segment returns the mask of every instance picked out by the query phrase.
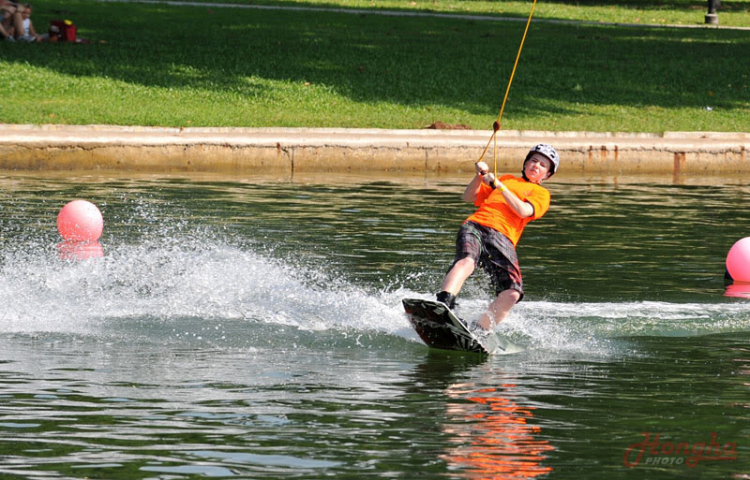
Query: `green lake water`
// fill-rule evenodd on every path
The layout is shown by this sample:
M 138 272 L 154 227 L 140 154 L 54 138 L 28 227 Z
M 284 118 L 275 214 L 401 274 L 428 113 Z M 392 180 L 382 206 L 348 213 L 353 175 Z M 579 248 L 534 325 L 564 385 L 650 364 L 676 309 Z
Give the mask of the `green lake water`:
M 409 326 L 399 301 L 405 297 L 432 297 L 452 259 L 455 233 L 473 208 L 459 199 L 467 178 L 294 178 L 195 176 L 24 175 L 0 173 L 0 479 L 342 478 L 519 479 L 527 478 L 750 479 L 750 289 L 725 287 L 724 260 L 734 241 L 750 235 L 750 183 L 730 178 L 633 179 L 555 177 L 548 183 L 554 202 L 546 217 L 528 226 L 518 249 L 527 295 L 497 331 L 524 349 L 516 354 L 488 357 L 426 349 Z M 55 225 L 57 211 L 75 197 L 99 204 L 105 220 L 101 258 L 75 260 L 63 247 Z M 480 315 L 490 299 L 488 281 L 478 272 L 459 297 L 459 313 L 468 319 Z

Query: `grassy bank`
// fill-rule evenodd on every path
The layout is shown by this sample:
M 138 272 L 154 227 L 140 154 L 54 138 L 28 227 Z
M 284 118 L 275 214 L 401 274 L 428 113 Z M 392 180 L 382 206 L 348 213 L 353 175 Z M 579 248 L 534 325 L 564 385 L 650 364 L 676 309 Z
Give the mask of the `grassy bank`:
M 72 18 L 79 26 L 79 35 L 94 41 L 86 45 L 0 43 L 0 121 L 8 123 L 51 123 L 183 126 L 250 126 L 420 128 L 438 121 L 487 129 L 496 118 L 524 25 L 437 18 L 407 18 L 320 12 L 304 12 L 41 0 L 35 3 L 34 22 L 41 27 L 53 18 Z M 527 129 L 658 132 L 668 130 L 750 131 L 750 32 L 709 29 L 660 29 L 535 23 L 531 28 L 503 120 L 503 129 Z
M 538 0 L 534 15 L 538 19 L 596 22 L 694 26 L 706 24 L 704 17 L 707 12 L 707 2 L 698 0 L 623 0 L 613 1 L 591 0 L 563 1 L 557 0 Z M 528 17 L 531 1 L 504 0 L 365 0 L 207 0 L 211 3 L 226 3 L 266 5 L 382 10 L 412 12 L 429 12 L 451 14 L 482 15 L 506 17 Z M 718 11 L 721 26 L 733 26 L 750 27 L 750 0 L 723 0 Z

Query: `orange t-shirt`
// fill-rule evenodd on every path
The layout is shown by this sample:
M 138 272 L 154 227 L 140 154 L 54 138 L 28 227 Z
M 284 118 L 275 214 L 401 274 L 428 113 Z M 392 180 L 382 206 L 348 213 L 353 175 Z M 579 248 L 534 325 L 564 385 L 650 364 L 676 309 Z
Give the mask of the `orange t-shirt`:
M 482 182 L 474 205 L 480 208 L 465 221 L 472 221 L 484 226 L 492 228 L 509 238 L 515 246 L 518 242 L 526 225 L 531 221 L 540 218 L 548 211 L 550 204 L 550 193 L 546 188 L 511 175 L 504 175 L 498 179 L 512 192 L 523 201 L 530 203 L 534 209 L 534 213 L 531 217 L 521 218 L 508 204 L 499 189 L 494 190 Z

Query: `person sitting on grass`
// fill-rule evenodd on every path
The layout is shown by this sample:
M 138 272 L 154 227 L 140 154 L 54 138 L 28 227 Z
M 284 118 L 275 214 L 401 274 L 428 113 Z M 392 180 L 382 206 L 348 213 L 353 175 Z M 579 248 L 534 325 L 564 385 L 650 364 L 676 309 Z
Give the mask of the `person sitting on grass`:
M 35 30 L 30 17 L 32 13 L 32 6 L 29 4 L 19 4 L 16 9 L 16 11 L 13 15 L 13 25 L 8 28 L 7 31 L 16 41 L 31 42 L 40 42 L 45 41 L 48 35 L 38 36 Z
M 15 40 L 11 32 L 17 27 L 23 26 L 20 22 L 17 26 L 15 23 L 16 19 L 21 20 L 21 17 L 14 16 L 17 12 L 18 8 L 17 4 L 9 0 L 0 0 L 0 35 L 4 39 L 10 41 Z

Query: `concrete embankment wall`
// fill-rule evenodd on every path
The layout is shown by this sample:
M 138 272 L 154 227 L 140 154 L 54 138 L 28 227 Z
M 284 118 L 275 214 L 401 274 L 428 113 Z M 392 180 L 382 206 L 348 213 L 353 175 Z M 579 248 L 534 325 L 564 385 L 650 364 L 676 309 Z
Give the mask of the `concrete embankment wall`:
M 229 171 L 295 173 L 323 172 L 460 173 L 471 171 L 491 137 L 491 131 L 424 130 L 244 128 L 161 128 L 104 126 L 0 125 L 0 170 L 109 170 L 155 172 L 225 172 Z M 502 131 L 498 135 L 498 171 L 515 170 L 530 147 L 538 143 L 551 143 L 560 151 L 565 173 L 604 174 L 750 174 L 750 133 L 668 132 L 661 135 L 577 132 Z M 495 157 L 492 144 L 483 159 L 492 166 Z

